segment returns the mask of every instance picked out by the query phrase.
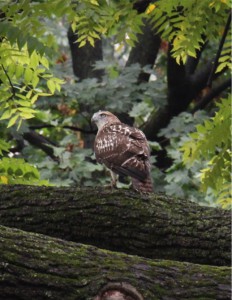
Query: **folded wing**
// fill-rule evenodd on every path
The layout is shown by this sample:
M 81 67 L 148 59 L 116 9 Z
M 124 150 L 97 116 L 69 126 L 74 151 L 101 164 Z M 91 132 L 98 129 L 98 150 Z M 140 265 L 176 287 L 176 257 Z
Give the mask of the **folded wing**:
M 127 124 L 119 123 L 117 124 L 113 124 L 106 126 L 99 131 L 95 140 L 94 148 L 96 156 L 98 162 L 103 163 L 109 168 L 116 173 L 120 175 L 127 175 L 131 177 L 142 181 L 146 179 L 150 174 L 150 165 L 149 158 L 150 152 L 149 147 L 144 134 L 140 130 L 126 125 Z

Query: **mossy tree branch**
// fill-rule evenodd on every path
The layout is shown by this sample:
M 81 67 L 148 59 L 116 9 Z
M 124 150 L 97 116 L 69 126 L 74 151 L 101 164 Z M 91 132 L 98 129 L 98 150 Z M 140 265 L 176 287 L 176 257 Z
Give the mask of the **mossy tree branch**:
M 123 296 L 119 299 L 141 300 L 147 299 L 230 299 L 230 268 L 226 267 L 205 266 L 171 261 L 154 261 L 136 256 L 131 256 L 99 249 L 95 247 L 65 241 L 38 234 L 26 232 L 16 229 L 0 226 L 0 251 L 1 255 L 0 272 L 0 292 L 1 298 L 6 300 L 23 299 L 70 299 L 87 300 L 116 299 L 113 295 L 120 292 Z M 126 297 L 130 292 L 130 298 Z
M 130 191 L 119 190 L 114 192 L 106 189 L 76 188 L 35 187 L 29 186 L 0 186 L 0 219 L 2 225 L 19 228 L 24 230 L 37 232 L 73 241 L 95 245 L 102 248 L 134 254 L 150 258 L 157 258 L 179 260 L 205 264 L 222 265 L 230 265 L 230 212 L 219 209 L 203 207 L 183 199 L 177 199 L 161 195 L 144 196 Z

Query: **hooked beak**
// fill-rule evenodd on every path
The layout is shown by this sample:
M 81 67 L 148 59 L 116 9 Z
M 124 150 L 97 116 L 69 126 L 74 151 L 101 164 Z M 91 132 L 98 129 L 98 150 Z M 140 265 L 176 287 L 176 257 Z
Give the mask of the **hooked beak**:
M 96 113 L 92 116 L 91 120 L 91 124 L 96 126 L 97 120 L 98 119 Z
M 94 114 L 91 119 L 92 126 L 93 125 L 96 123 L 96 118 Z

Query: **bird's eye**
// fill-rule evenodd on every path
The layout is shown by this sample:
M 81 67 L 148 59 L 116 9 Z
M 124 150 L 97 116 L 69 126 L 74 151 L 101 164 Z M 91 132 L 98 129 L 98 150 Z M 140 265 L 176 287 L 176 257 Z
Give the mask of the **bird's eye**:
M 102 113 L 101 116 L 101 117 L 105 118 L 103 117 L 106 117 L 106 114 Z

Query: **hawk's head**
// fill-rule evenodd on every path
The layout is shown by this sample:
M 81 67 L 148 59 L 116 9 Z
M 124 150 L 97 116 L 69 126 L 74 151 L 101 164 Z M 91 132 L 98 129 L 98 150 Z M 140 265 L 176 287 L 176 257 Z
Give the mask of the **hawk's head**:
M 103 126 L 105 126 L 107 124 L 111 124 L 120 122 L 120 120 L 114 115 L 110 112 L 106 111 L 101 111 L 94 113 L 94 115 L 92 117 L 91 122 L 95 124 L 98 128 L 99 131 Z

